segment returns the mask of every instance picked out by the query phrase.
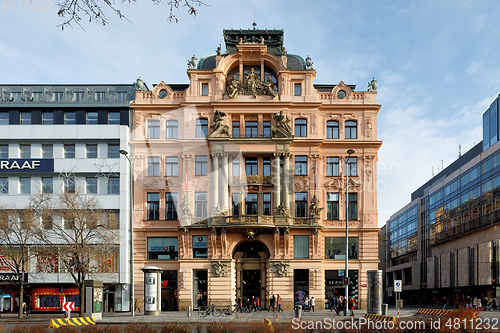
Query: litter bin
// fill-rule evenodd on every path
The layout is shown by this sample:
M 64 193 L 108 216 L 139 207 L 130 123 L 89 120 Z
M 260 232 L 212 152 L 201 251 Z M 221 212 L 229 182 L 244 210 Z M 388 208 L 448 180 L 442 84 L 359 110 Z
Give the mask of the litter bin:
M 187 306 L 187 317 L 191 317 L 192 315 L 191 306 Z
M 382 305 L 382 315 L 385 315 L 386 317 L 388 310 L 388 304 L 384 303 Z
M 295 318 L 299 318 L 299 319 L 301 318 L 302 310 L 302 306 L 300 305 L 296 305 L 295 308 Z

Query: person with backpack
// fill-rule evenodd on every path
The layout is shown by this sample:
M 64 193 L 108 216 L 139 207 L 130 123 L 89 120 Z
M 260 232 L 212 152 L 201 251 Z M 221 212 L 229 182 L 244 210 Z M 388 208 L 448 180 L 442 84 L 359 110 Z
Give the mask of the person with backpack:
M 347 297 L 343 297 L 342 302 L 342 308 L 344 316 L 347 316 L 348 302 Z

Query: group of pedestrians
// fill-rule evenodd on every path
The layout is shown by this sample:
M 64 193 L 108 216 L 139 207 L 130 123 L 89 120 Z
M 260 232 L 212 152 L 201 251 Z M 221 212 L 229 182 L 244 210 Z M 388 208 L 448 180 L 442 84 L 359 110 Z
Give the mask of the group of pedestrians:
M 262 310 L 261 305 L 260 298 L 254 296 L 250 299 L 245 296 L 243 296 L 243 298 L 238 297 L 236 301 L 236 307 L 237 307 L 236 311 L 243 313 L 243 312 L 260 311 Z
M 344 316 L 347 316 L 347 311 L 350 310 L 350 316 L 354 316 L 354 309 L 356 306 L 356 300 L 352 297 L 348 300 L 346 297 L 342 296 L 338 297 L 334 295 L 333 294 L 329 300 L 329 307 L 332 313 L 335 309 L 336 314 L 339 315 L 342 311 Z
M 272 311 L 282 312 L 283 310 L 281 306 L 282 304 L 282 300 L 280 295 L 276 295 L 278 296 L 276 298 L 273 294 L 270 299 L 270 306 L 269 310 Z

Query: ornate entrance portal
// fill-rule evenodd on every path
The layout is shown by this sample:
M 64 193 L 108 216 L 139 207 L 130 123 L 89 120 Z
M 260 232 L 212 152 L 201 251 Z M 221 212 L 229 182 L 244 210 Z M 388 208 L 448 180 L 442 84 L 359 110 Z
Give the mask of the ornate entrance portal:
M 236 284 L 237 288 L 236 297 L 246 297 L 250 300 L 253 296 L 260 298 L 262 307 L 264 307 L 266 303 L 266 269 L 269 258 L 269 250 L 264 244 L 258 241 L 245 241 L 238 246 L 233 254 L 233 258 L 236 263 Z

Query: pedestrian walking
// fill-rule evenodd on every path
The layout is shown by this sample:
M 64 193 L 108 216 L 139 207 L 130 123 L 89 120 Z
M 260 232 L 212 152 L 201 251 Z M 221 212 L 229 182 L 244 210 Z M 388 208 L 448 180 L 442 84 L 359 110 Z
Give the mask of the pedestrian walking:
M 443 300 L 443 310 L 448 310 L 448 302 L 446 297 L 444 297 Z
M 329 300 L 330 306 L 331 313 L 334 309 L 335 305 L 335 299 L 334 295 L 332 295 Z
M 349 303 L 350 315 L 353 316 L 354 316 L 354 309 L 356 305 L 356 301 L 355 301 L 354 297 L 351 297 Z
M 255 311 L 257 311 L 256 305 L 256 301 L 255 296 L 252 296 L 251 303 L 251 305 L 250 312 Z
M 23 307 L 22 305 L 23 310 L 23 314 L 24 314 L 26 318 L 28 317 L 27 306 L 25 302 L 23 302 Z
M 248 303 L 248 299 L 245 295 L 243 298 L 243 312 L 249 312 Z
M 278 312 L 282 312 L 283 311 L 281 307 L 281 299 L 280 295 L 277 295 L 277 300 L 278 306 L 277 310 Z
M 259 311 L 261 311 L 260 298 L 258 297 L 256 297 L 256 306 Z
M 342 300 L 342 308 L 344 316 L 347 316 L 348 302 L 347 297 L 344 297 Z
M 276 311 L 275 301 L 275 297 L 273 294 L 270 299 L 270 309 L 268 310 L 272 311 Z
M 310 302 L 310 307 L 312 311 L 313 312 L 314 312 L 315 304 L 315 298 L 313 297 L 311 297 Z

